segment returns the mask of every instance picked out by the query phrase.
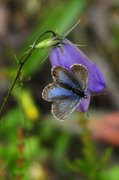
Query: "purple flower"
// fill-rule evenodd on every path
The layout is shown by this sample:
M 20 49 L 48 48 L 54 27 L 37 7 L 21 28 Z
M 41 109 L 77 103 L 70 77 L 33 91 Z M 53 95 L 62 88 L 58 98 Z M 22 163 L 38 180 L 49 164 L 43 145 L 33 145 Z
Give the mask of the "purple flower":
M 65 39 L 63 39 L 61 44 L 56 46 L 52 49 L 49 57 L 51 62 L 52 66 L 56 66 L 58 65 L 63 66 L 68 69 L 70 70 L 70 67 L 74 64 L 81 64 L 87 68 L 88 70 L 88 79 L 87 92 L 88 98 L 86 99 L 82 99 L 81 103 L 80 104 L 76 109 L 83 112 L 87 110 L 90 102 L 90 97 L 91 91 L 93 92 L 97 92 L 97 93 L 102 91 L 106 86 L 105 78 L 104 77 L 99 66 L 92 61 L 80 50 L 72 43 L 69 40 Z

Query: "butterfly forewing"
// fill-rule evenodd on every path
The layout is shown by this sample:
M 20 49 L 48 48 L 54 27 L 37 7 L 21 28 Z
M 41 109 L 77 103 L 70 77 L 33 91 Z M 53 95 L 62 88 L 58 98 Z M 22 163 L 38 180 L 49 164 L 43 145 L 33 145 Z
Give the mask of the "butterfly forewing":
M 74 78 L 73 74 L 72 74 L 65 68 L 61 66 L 55 66 L 57 67 L 53 67 L 52 71 L 52 75 L 54 82 L 58 83 L 59 84 L 64 84 L 74 88 L 78 88 L 78 83 L 76 79 Z
M 52 102 L 61 100 L 66 99 L 72 96 L 74 96 L 73 92 L 68 90 L 64 88 L 63 88 L 57 84 L 53 83 L 50 84 L 44 88 L 43 92 L 42 93 L 42 98 L 46 100 L 47 101 L 48 101 Z
M 75 64 L 71 67 L 71 71 L 72 70 L 74 74 L 77 79 L 77 80 L 80 85 L 82 91 L 86 90 L 88 81 L 88 73 L 87 69 L 83 66 L 79 64 Z

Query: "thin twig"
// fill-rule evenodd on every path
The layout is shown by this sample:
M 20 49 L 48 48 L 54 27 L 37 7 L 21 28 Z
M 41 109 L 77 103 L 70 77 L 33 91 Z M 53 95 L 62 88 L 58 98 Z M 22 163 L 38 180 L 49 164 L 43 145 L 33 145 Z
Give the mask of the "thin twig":
M 33 51 L 34 50 L 37 43 L 41 37 L 48 33 L 52 33 L 55 38 L 56 38 L 57 35 L 52 31 L 50 30 L 48 31 L 47 31 L 39 35 L 38 37 L 35 41 L 30 49 L 27 53 L 26 55 L 26 53 L 20 58 L 19 62 L 19 66 L 15 77 L 12 83 L 6 96 L 4 99 L 4 100 L 0 108 L 0 120 L 1 122 L 2 113 L 4 109 L 4 108 L 6 105 L 13 89 L 18 79 L 22 69 L 24 65 L 31 55 Z

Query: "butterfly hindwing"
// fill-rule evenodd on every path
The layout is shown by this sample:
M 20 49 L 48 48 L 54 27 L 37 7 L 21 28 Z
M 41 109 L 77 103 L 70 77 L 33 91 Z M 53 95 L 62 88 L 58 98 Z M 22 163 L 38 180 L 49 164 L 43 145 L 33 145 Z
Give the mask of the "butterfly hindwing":
M 67 118 L 67 116 L 71 114 L 75 109 L 80 102 L 80 98 L 75 96 L 71 96 L 73 97 L 70 97 L 66 99 L 54 102 L 52 105 L 52 112 L 55 118 L 56 117 L 58 119 L 63 120 Z
M 80 87 L 82 91 L 86 90 L 88 81 L 88 72 L 86 68 L 80 64 L 74 64 L 71 68 L 72 71 L 77 79 L 77 80 L 80 85 Z

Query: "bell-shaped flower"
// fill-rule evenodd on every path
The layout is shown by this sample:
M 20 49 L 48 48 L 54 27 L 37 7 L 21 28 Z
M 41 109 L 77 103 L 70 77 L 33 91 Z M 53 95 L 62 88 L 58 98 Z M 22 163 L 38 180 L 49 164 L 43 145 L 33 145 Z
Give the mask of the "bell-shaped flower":
M 62 66 L 66 68 L 70 71 L 71 70 L 70 67 L 74 64 L 80 64 L 86 67 L 88 71 L 88 77 L 87 94 L 88 98 L 82 100 L 77 109 L 78 110 L 83 112 L 87 110 L 89 105 L 90 101 L 91 92 L 99 93 L 99 92 L 103 91 L 106 86 L 105 78 L 99 66 L 89 59 L 82 51 L 77 48 L 77 46 L 72 43 L 68 40 L 67 39 L 63 39 L 61 44 L 55 45 L 51 51 L 50 54 L 49 58 L 52 66 L 56 66 L 58 65 Z

